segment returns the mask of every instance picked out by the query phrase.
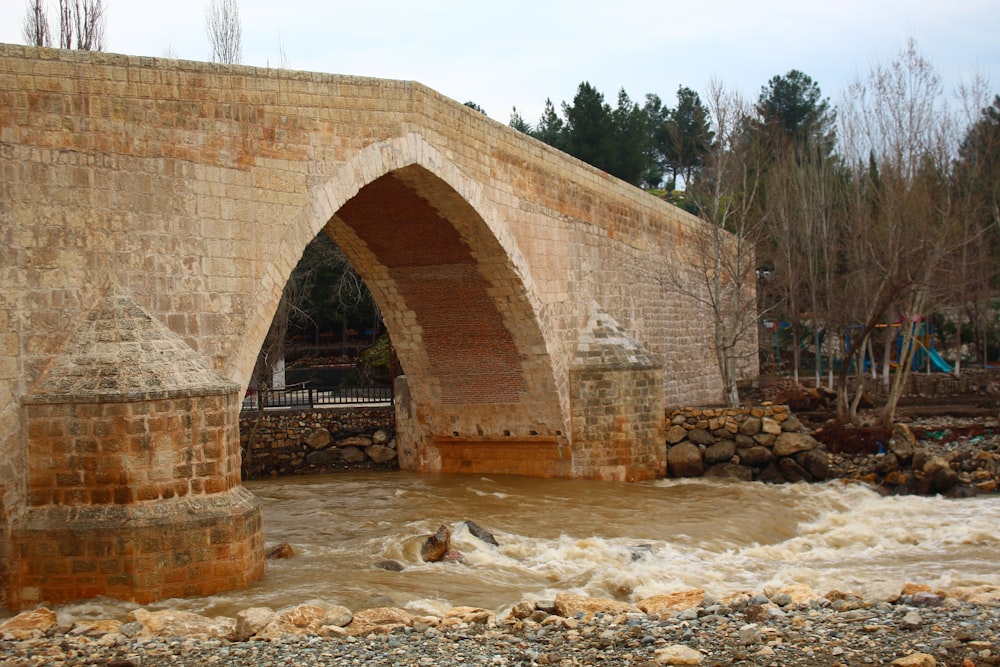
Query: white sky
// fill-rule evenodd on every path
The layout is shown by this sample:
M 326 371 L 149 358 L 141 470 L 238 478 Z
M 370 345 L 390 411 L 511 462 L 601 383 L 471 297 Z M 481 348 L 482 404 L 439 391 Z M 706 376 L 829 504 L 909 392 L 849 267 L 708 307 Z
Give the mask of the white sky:
M 613 107 L 622 87 L 636 103 L 655 92 L 671 107 L 680 84 L 704 95 L 712 77 L 754 100 L 771 77 L 797 68 L 813 78 L 835 105 L 849 82 L 866 74 L 872 63 L 891 60 L 911 37 L 922 55 L 934 65 L 949 90 L 978 74 L 989 78 L 991 95 L 1000 92 L 1000 0 L 738 0 L 641 1 L 637 0 L 509 0 L 501 1 L 451 0 L 353 0 L 346 2 L 315 0 L 238 0 L 243 33 L 243 64 L 418 81 L 459 102 L 474 101 L 496 120 L 507 124 L 513 106 L 532 125 L 539 119 L 546 97 L 556 104 L 572 100 L 579 82 L 590 81 Z M 107 0 L 107 52 L 210 60 L 204 17 L 210 0 Z M 22 29 L 27 0 L 0 0 L 0 42 L 23 44 Z M 48 0 L 50 20 L 55 16 L 56 0 Z

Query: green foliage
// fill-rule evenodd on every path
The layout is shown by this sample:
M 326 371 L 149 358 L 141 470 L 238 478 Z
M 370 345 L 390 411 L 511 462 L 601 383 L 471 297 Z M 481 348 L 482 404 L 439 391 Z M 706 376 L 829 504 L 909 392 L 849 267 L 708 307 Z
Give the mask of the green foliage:
M 696 92 L 684 86 L 679 86 L 677 93 L 678 104 L 675 109 L 667 111 L 663 126 L 659 129 L 658 144 L 675 183 L 680 176 L 687 185 L 692 182 L 697 172 L 705 166 L 705 160 L 711 148 L 714 137 L 708 112 Z
M 531 125 L 525 121 L 515 107 L 512 109 L 509 126 L 514 129 L 525 134 L 532 135 L 533 131 Z
M 823 147 L 825 156 L 833 150 L 835 138 L 834 124 L 836 120 L 836 112 L 830 108 L 829 100 L 823 98 L 818 84 L 801 71 L 792 69 L 785 76 L 774 76 L 761 91 L 756 107 L 758 116 L 757 127 L 768 134 L 771 141 L 778 145 L 784 142 L 790 142 L 798 148 L 809 144 Z
M 391 380 L 391 367 L 392 351 L 388 334 L 382 334 L 375 343 L 361 354 L 359 366 L 360 370 L 360 379 L 362 384 L 387 383 Z
M 286 291 L 291 300 L 289 314 L 290 333 L 305 332 L 330 332 L 355 326 L 368 326 L 379 318 L 375 303 L 369 291 L 341 251 L 325 233 L 321 232 L 305 249 L 302 257 L 291 275 Z
M 551 99 L 546 99 L 543 113 L 539 121 L 533 134 L 536 138 L 553 147 L 561 150 L 565 149 L 564 123 L 557 113 Z
M 636 186 L 654 188 L 664 184 L 664 178 L 669 172 L 668 189 L 673 189 L 679 175 L 689 182 L 701 166 L 712 140 L 707 114 L 696 93 L 685 87 L 680 88 L 678 109 L 673 111 L 666 107 L 657 95 L 647 94 L 643 105 L 636 104 L 623 88 L 618 92 L 617 105 L 613 108 L 605 101 L 604 95 L 588 82 L 581 82 L 571 103 L 562 102 L 560 116 L 551 100 L 547 98 L 542 116 L 534 129 L 514 110 L 509 125 Z
M 589 164 L 609 172 L 613 159 L 614 147 L 614 122 L 611 108 L 605 101 L 603 95 L 587 82 L 582 82 L 579 87 L 571 105 L 563 102 L 563 114 L 565 121 L 563 134 L 565 151 Z

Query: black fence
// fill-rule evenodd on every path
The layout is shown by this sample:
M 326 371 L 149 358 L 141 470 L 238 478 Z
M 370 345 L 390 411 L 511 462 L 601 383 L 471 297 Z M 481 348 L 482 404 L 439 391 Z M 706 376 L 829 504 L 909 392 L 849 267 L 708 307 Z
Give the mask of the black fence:
M 342 386 L 332 387 L 269 389 L 264 392 L 249 390 L 242 404 L 242 410 L 254 410 L 276 408 L 312 408 L 351 405 L 391 405 L 393 401 L 393 391 L 391 386 Z

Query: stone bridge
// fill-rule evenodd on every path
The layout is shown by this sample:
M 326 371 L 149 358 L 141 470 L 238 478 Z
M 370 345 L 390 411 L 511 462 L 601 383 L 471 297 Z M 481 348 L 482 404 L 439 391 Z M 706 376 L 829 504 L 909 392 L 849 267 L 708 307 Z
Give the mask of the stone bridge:
M 245 586 L 263 573 L 262 517 L 256 500 L 240 486 L 239 406 L 286 281 L 308 243 L 319 233 L 330 234 L 365 280 L 381 309 L 405 375 L 396 381 L 398 446 L 402 468 L 428 472 L 499 473 L 630 481 L 664 474 L 664 406 L 717 402 L 722 390 L 711 347 L 711 319 L 676 283 L 699 284 L 688 262 L 698 221 L 657 199 L 416 83 L 0 45 L 0 576 L 0 606 L 13 609 L 102 595 L 139 601 L 204 594 Z

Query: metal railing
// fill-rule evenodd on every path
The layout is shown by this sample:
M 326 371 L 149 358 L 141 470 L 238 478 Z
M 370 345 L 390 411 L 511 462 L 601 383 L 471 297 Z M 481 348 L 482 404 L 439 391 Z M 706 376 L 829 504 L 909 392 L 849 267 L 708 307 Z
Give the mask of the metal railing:
M 242 410 L 276 409 L 283 408 L 311 408 L 350 405 L 391 405 L 393 401 L 393 391 L 391 386 L 342 386 L 332 387 L 268 389 L 264 392 L 249 390 L 243 401 Z

